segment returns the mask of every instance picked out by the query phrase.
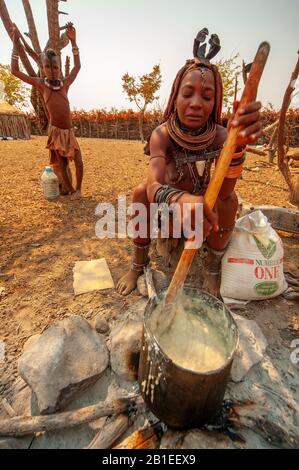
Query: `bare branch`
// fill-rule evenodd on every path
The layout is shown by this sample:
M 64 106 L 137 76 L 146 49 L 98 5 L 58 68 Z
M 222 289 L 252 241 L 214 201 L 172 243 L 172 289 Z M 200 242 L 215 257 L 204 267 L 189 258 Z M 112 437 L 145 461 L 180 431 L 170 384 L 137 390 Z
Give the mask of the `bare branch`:
M 41 53 L 41 49 L 39 40 L 35 23 L 31 7 L 30 2 L 29 0 L 22 0 L 23 4 L 23 7 L 26 15 L 28 27 L 29 29 L 29 36 L 31 40 L 33 47 L 33 48 L 38 55 L 42 54 Z
M 286 157 L 286 152 L 284 147 L 286 134 L 286 115 L 291 102 L 291 97 L 293 92 L 295 88 L 295 83 L 298 77 L 299 73 L 299 56 L 295 68 L 291 76 L 290 82 L 286 90 L 283 101 L 280 116 L 278 130 L 278 164 L 279 168 L 283 175 L 292 193 L 294 186 L 291 173 L 288 164 Z
M 4 26 L 10 38 L 12 39 L 11 34 L 11 29 L 13 25 L 13 23 L 8 12 L 5 2 L 5 0 L 0 0 L 0 16 L 2 20 Z M 27 56 L 23 46 L 19 42 L 18 51 L 19 55 L 23 65 L 27 73 L 32 77 L 38 76 L 37 75 L 32 66 Z

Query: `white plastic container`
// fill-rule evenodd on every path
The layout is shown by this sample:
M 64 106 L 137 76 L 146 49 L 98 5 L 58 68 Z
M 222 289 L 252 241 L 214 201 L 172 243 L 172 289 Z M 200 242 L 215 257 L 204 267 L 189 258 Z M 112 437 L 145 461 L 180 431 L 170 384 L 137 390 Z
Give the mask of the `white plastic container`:
M 59 192 L 59 181 L 52 168 L 53 167 L 46 166 L 41 178 L 42 185 L 43 191 L 45 198 L 49 200 L 53 200 L 59 197 L 60 193 Z

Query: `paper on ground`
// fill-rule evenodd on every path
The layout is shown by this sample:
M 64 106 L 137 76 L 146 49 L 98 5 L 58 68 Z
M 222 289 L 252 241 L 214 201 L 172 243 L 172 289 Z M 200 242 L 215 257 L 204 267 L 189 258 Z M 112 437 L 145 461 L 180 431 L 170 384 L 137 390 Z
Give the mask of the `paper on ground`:
M 114 282 L 111 275 L 110 271 L 105 258 L 100 259 L 88 261 L 80 261 L 76 262 L 73 271 L 74 275 L 74 279 L 73 286 L 75 295 L 78 295 L 98 290 L 102 290 L 107 289 L 114 288 Z

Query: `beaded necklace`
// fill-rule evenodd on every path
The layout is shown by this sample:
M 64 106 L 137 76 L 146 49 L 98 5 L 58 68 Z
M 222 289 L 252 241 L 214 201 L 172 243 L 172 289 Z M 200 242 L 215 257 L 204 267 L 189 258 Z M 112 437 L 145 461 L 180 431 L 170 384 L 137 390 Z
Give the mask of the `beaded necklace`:
M 51 84 L 48 78 L 44 78 L 44 84 L 50 89 L 54 91 L 58 91 L 62 89 L 64 85 L 63 81 L 62 80 L 58 80 L 55 82 L 59 82 L 59 85 L 51 85 Z

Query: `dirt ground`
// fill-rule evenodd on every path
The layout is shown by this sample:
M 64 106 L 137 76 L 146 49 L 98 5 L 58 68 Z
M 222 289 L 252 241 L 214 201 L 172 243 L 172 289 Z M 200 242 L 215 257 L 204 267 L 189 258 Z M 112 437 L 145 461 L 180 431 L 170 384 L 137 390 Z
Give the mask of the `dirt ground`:
M 139 298 L 136 292 L 124 299 L 114 291 L 97 292 L 76 297 L 73 293 L 73 268 L 76 261 L 106 257 L 115 283 L 126 269 L 130 258 L 130 242 L 126 240 L 99 240 L 95 235 L 95 208 L 100 201 L 116 203 L 118 195 L 130 196 L 133 188 L 145 179 L 148 163 L 143 155 L 141 142 L 80 139 L 85 163 L 83 197 L 78 200 L 73 197 L 62 197 L 54 202 L 47 202 L 42 195 L 40 180 L 43 168 L 49 162 L 45 148 L 46 138 L 35 137 L 29 142 L 0 142 L 1 207 L 0 212 L 1 241 L 0 252 L 0 340 L 5 341 L 6 355 L 4 366 L 0 362 L 0 392 L 2 396 L 17 375 L 17 360 L 21 353 L 24 342 L 33 334 L 40 333 L 56 320 L 63 319 L 67 313 L 78 314 L 90 320 L 100 313 L 110 322 L 122 315 L 126 308 Z M 254 302 L 241 314 L 258 322 L 269 343 L 270 355 L 278 361 L 283 360 L 284 373 L 294 378 L 295 367 L 289 360 L 291 340 L 299 338 L 298 303 L 279 298 L 270 301 Z M 243 179 L 239 181 L 237 191 L 245 201 L 255 204 L 273 204 L 289 208 L 287 187 L 275 165 L 269 166 L 264 157 L 249 155 L 243 175 Z M 287 270 L 299 273 L 299 236 L 281 233 L 285 248 L 285 265 Z

